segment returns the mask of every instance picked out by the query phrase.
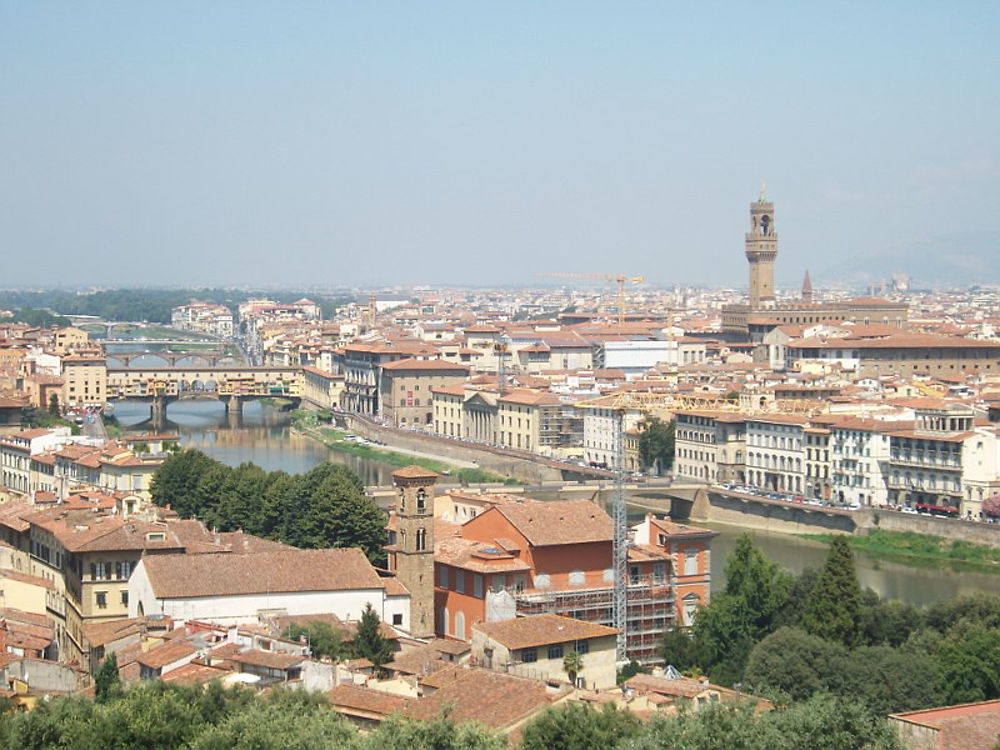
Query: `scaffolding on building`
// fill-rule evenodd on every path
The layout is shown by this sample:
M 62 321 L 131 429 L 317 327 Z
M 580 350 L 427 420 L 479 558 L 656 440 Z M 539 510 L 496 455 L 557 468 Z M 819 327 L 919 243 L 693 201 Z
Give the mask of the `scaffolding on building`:
M 676 582 L 670 576 L 632 576 L 627 579 L 627 603 L 625 618 L 627 634 L 621 659 L 626 661 L 636 660 L 644 665 L 662 660 L 658 651 L 660 639 L 676 615 Z M 556 614 L 615 628 L 614 613 L 615 586 L 609 583 L 606 587 L 549 591 L 537 589 L 514 593 L 517 616 Z

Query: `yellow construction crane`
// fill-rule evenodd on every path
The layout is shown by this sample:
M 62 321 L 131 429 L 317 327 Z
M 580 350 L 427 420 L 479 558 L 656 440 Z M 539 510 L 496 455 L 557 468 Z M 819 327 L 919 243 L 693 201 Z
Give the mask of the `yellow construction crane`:
M 646 279 L 642 276 L 631 276 L 620 274 L 589 273 L 579 272 L 553 272 L 540 274 L 545 277 L 604 281 L 615 282 L 618 286 L 618 322 L 619 328 L 623 327 L 625 312 L 625 284 L 640 284 Z

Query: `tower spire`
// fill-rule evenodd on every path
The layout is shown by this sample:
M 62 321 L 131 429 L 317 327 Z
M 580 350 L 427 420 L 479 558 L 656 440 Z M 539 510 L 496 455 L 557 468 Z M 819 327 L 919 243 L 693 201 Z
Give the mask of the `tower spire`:
M 813 301 L 813 290 L 808 269 L 805 272 L 801 290 L 801 298 L 803 302 L 810 303 Z

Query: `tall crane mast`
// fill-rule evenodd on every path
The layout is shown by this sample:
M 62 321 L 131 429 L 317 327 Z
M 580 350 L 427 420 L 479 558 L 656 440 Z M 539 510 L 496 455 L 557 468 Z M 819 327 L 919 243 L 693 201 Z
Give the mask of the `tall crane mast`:
M 613 412 L 615 416 L 615 444 L 614 491 L 612 507 L 613 531 L 613 562 L 614 582 L 613 605 L 613 625 L 618 631 L 616 645 L 616 658 L 618 662 L 625 662 L 628 637 L 627 599 L 628 571 L 628 537 L 627 514 L 625 491 L 625 410 L 617 407 Z

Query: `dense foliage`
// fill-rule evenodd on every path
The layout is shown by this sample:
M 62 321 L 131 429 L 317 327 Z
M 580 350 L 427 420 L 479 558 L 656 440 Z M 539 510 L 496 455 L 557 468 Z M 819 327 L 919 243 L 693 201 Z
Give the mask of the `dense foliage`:
M 331 708 L 321 694 L 277 688 L 259 696 L 246 688 L 222 688 L 217 682 L 201 688 L 155 682 L 142 684 L 98 702 L 85 697 L 64 697 L 42 702 L 30 713 L 5 713 L 0 719 L 0 750 L 41 750 L 45 748 L 73 748 L 77 750 L 112 750 L 138 748 L 153 750 L 501 750 L 508 746 L 505 736 L 472 723 L 457 725 L 445 715 L 426 722 L 393 717 L 363 735 Z M 654 718 L 645 724 L 628 712 L 574 702 L 547 709 L 522 727 L 523 750 L 666 750 L 714 750 L 721 748 L 740 750 L 854 750 L 896 750 L 899 746 L 889 724 L 856 701 L 825 695 L 785 708 L 757 715 L 745 704 L 716 704 L 691 713 Z
M 62 315 L 92 315 L 111 321 L 144 321 L 162 323 L 171 322 L 171 309 L 197 299 L 225 305 L 234 310 L 238 304 L 252 297 L 265 297 L 281 303 L 291 303 L 309 294 L 301 291 L 263 292 L 200 288 L 202 289 L 114 289 L 82 294 L 60 290 L 32 291 L 0 290 L 0 308 L 16 308 L 18 319 L 33 325 L 48 326 L 54 324 L 65 325 L 69 322 L 51 322 L 53 316 L 35 308 L 46 308 Z M 342 295 L 326 297 L 313 295 L 325 317 L 331 317 L 337 308 L 353 301 L 354 297 Z
M 638 439 L 638 447 L 640 460 L 643 468 L 659 474 L 669 470 L 672 466 L 674 457 L 675 431 L 674 422 L 665 423 L 657 418 L 653 417 L 643 422 Z
M 54 326 L 63 327 L 69 326 L 72 323 L 69 319 L 53 314 L 45 310 L 30 308 L 20 308 L 13 311 L 13 322 L 23 323 L 32 326 L 40 328 L 50 328 Z
M 835 543 L 822 570 L 793 576 L 766 559 L 746 534 L 742 536 L 727 564 L 727 588 L 699 611 L 690 632 L 676 631 L 666 635 L 662 644 L 665 660 L 682 670 L 707 673 L 715 682 L 727 685 L 741 684 L 744 690 L 775 699 L 781 704 L 805 701 L 823 693 L 853 699 L 878 715 L 941 705 L 1000 698 L 1000 597 L 982 595 L 961 597 L 922 610 L 899 602 L 882 600 L 871 590 L 860 591 L 850 550 L 843 540 Z
M 172 454 L 155 473 L 151 487 L 152 500 L 158 505 L 171 507 L 183 518 L 196 518 L 221 531 L 240 530 L 302 548 L 361 547 L 373 564 L 384 564 L 385 515 L 365 493 L 358 477 L 345 467 L 324 463 L 301 475 L 290 475 L 282 471 L 268 472 L 248 462 L 233 469 L 197 451 L 185 450 Z
M 41 704 L 31 713 L 5 715 L 0 721 L 0 748 L 15 750 L 41 750 L 51 748 L 72 748 L 76 750 L 178 750 L 377 750 L 414 750 L 431 747 L 446 750 L 501 750 L 506 746 L 502 738 L 474 725 L 458 727 L 444 718 L 431 722 L 390 721 L 364 736 L 329 707 L 321 694 L 278 689 L 259 696 L 244 688 L 224 688 L 215 682 L 206 688 L 177 686 L 156 682 L 135 687 L 102 703 L 82 697 L 56 698 Z
M 53 413 L 52 409 L 42 409 L 34 407 L 26 407 L 21 410 L 21 421 L 24 426 L 35 428 L 50 428 L 64 426 L 70 427 L 72 434 L 80 434 L 80 427 L 75 423 L 65 419 L 58 415 Z

